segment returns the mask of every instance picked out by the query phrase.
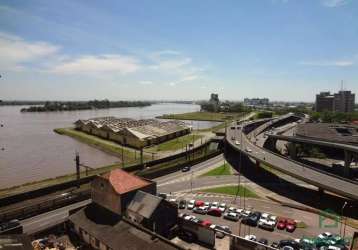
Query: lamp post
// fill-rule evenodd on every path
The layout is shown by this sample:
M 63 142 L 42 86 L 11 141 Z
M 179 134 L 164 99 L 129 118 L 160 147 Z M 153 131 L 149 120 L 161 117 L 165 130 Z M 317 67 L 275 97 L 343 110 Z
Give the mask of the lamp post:
M 347 204 L 347 202 L 345 201 L 341 209 L 340 225 L 340 236 L 342 236 L 342 225 L 343 213 L 344 209 Z

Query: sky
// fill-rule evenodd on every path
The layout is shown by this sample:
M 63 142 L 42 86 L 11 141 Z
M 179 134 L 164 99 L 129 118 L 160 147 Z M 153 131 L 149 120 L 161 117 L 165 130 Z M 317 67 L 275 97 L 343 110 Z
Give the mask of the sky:
M 208 99 L 211 93 L 218 93 L 221 100 L 242 100 L 246 97 L 266 97 L 276 101 L 313 101 L 319 91 L 339 91 L 342 80 L 344 88 L 358 94 L 358 1 L 354 0 L 190 0 L 93 1 L 67 0 L 56 1 L 40 0 L 28 1 L 2 0 L 0 6 L 0 100 L 83 100 L 107 98 L 111 100 L 189 100 Z

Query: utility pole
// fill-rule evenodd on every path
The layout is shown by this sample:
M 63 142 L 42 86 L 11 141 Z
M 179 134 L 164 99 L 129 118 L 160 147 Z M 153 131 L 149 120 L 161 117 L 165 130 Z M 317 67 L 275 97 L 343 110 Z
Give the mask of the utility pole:
M 143 164 L 143 147 L 141 147 L 140 150 L 140 162 L 142 166 Z
M 77 186 L 79 189 L 80 185 L 79 183 L 80 179 L 80 157 L 78 152 L 77 151 L 75 156 L 76 170 L 76 174 Z
M 124 156 L 124 149 L 125 148 L 121 147 L 121 153 L 122 163 L 122 167 L 123 169 L 125 165 Z

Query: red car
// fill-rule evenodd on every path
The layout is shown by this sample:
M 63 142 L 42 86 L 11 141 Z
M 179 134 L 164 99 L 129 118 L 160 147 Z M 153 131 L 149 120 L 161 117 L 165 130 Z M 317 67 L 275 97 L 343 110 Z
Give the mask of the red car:
M 195 202 L 195 206 L 198 207 L 204 206 L 204 201 L 198 200 L 196 201 Z
M 210 220 L 205 220 L 201 222 L 201 225 L 205 227 L 210 227 L 212 224 Z
M 287 223 L 287 219 L 285 218 L 279 218 L 278 221 L 277 225 L 277 229 L 284 230 L 286 227 Z
M 295 231 L 296 227 L 296 222 L 293 220 L 287 220 L 286 226 L 286 230 L 287 232 L 291 232 Z
M 216 208 L 212 208 L 214 209 L 209 209 L 207 213 L 207 214 L 212 216 L 221 217 L 222 213 L 220 209 Z

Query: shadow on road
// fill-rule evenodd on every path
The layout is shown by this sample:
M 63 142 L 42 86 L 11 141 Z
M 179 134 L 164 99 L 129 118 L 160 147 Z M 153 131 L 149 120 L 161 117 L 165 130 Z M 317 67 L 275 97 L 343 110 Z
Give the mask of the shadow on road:
M 241 169 L 239 168 L 240 164 L 240 158 L 238 152 L 228 148 L 225 155 L 228 162 L 239 172 L 241 172 L 247 178 L 253 182 L 273 192 L 301 203 L 321 210 L 331 210 L 340 215 L 342 207 L 347 200 L 348 204 L 344 210 L 344 216 L 348 216 L 352 218 L 358 219 L 358 206 L 357 201 L 350 200 L 327 193 L 321 193 L 315 190 L 298 185 L 283 178 L 263 168 L 257 166 L 246 156 L 242 155 L 242 165 Z M 298 180 L 297 182 L 302 182 Z

